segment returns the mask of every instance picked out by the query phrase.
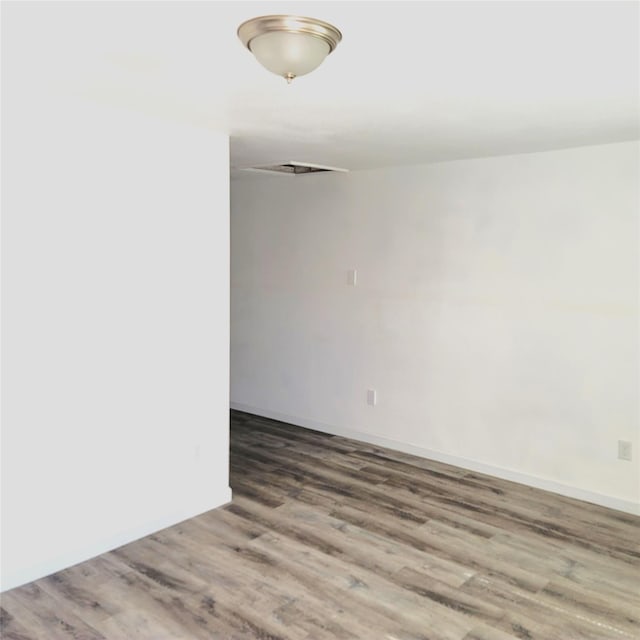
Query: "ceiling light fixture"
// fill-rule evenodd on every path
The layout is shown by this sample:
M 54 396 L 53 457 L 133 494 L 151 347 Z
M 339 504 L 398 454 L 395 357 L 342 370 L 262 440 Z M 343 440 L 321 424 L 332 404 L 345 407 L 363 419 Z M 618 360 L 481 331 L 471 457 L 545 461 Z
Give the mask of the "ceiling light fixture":
M 238 29 L 238 36 L 242 42 L 254 55 L 261 64 L 270 71 L 285 78 L 289 84 L 297 76 L 305 75 L 317 68 L 336 47 L 342 38 L 340 31 L 328 23 L 311 18 L 287 15 L 270 15 L 255 18 L 242 23 Z

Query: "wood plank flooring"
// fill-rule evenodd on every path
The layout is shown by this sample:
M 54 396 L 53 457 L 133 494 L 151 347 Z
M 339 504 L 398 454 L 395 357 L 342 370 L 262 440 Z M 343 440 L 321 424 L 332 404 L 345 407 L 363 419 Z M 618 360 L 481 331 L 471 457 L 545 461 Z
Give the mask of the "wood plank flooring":
M 387 640 L 596 640 L 640 638 L 640 518 L 427 460 L 237 412 L 231 412 L 231 480 L 233 503 L 63 571 L 1 595 L 1 637 L 6 640 L 160 640 L 221 639 L 298 640 L 346 639 Z

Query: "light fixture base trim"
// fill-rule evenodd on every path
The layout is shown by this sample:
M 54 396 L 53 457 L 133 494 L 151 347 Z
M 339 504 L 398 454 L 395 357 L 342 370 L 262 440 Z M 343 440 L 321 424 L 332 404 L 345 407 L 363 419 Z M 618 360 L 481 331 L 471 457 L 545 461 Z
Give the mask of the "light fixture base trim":
M 342 39 L 342 33 L 334 26 L 323 21 L 307 17 L 287 15 L 268 15 L 254 18 L 243 22 L 238 28 L 237 34 L 244 46 L 251 50 L 251 41 L 258 36 L 271 32 L 285 32 L 311 35 L 320 38 L 328 44 L 330 54 Z
M 243 171 L 266 173 L 273 175 L 296 177 L 313 173 L 348 173 L 349 169 L 308 162 L 292 161 L 277 163 L 266 165 L 260 165 L 238 168 Z

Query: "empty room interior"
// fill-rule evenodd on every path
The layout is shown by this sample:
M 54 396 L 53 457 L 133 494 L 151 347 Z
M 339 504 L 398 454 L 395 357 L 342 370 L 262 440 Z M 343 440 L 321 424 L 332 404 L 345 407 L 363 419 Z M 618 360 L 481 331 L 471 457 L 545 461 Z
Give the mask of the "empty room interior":
M 640 4 L 634 1 L 510 2 L 320 2 L 2 2 L 2 127 L 2 467 L 0 637 L 7 640 L 599 640 L 640 638 Z

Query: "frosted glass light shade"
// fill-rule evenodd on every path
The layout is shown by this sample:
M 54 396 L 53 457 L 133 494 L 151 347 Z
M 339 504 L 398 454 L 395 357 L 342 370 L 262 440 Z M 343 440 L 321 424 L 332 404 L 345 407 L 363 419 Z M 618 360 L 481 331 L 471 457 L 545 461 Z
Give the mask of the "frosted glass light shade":
M 291 78 L 304 75 L 312 71 L 319 66 L 330 52 L 329 44 L 325 41 L 312 35 L 302 33 L 278 32 L 274 31 L 266 33 L 255 38 L 251 42 L 249 48 L 259 62 L 268 70 L 282 77 Z
M 333 51 L 342 38 L 340 31 L 328 23 L 312 18 L 287 15 L 269 15 L 251 19 L 241 24 L 238 29 L 238 36 L 242 42 L 254 55 L 259 62 L 270 71 L 285 78 L 289 83 L 295 77 L 306 74 L 318 67 L 329 53 Z

